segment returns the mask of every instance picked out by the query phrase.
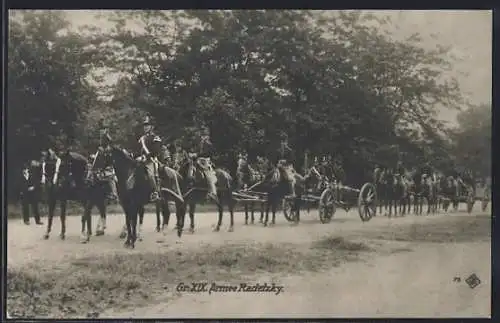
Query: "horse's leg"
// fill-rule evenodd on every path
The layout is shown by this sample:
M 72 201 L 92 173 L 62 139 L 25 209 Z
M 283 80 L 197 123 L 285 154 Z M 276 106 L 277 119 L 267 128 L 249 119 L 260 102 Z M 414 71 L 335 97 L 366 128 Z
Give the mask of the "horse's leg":
M 261 205 L 260 212 L 260 217 L 259 222 L 262 223 L 263 223 L 264 214 L 264 210 L 266 205 L 265 202 L 261 202 L 260 207 Z
M 273 226 L 275 225 L 276 213 L 278 204 L 280 200 L 279 199 L 275 199 L 272 204 L 272 216 L 271 225 Z
M 215 232 L 219 232 L 220 230 L 220 226 L 222 225 L 223 209 L 223 202 L 221 194 L 220 193 L 218 197 L 219 203 L 217 203 L 218 215 L 218 219 L 217 223 L 214 227 L 213 231 Z
M 84 210 L 82 215 L 81 218 L 81 236 L 82 244 L 86 237 L 86 233 L 85 231 L 88 217 L 87 217 L 89 206 L 89 202 L 87 201 L 84 206 Z M 88 233 L 88 230 L 87 231 Z
M 267 226 L 269 217 L 269 213 L 271 206 L 271 201 L 273 197 L 268 197 L 268 200 L 266 205 L 265 214 L 265 218 L 263 224 L 265 226 Z
M 137 231 L 137 223 L 134 227 L 135 232 L 136 230 L 136 239 L 139 239 L 137 240 L 142 241 L 142 228 L 144 217 L 145 209 L 145 205 L 140 205 L 142 206 L 138 206 L 138 211 L 136 217 L 138 217 L 139 223 L 139 227 Z
M 233 192 L 229 191 L 229 195 L 227 199 L 229 212 L 230 214 L 230 225 L 228 229 L 228 232 L 233 232 L 234 230 L 234 209 L 236 205 L 236 201 L 232 198 L 232 193 Z
M 69 202 L 65 199 L 62 199 L 60 203 L 60 207 L 61 215 L 60 213 L 61 228 L 60 239 L 63 240 L 65 239 L 66 227 L 66 216 L 67 202 Z
M 182 236 L 183 229 L 184 227 L 184 223 L 186 211 L 185 205 L 183 202 L 176 200 L 175 204 L 176 214 L 177 223 L 176 224 L 177 234 L 179 238 Z M 170 216 L 170 209 L 169 211 L 168 206 L 167 204 L 167 208 L 169 216 Z M 167 219 L 167 223 L 168 225 L 168 221 Z
M 48 203 L 48 220 L 46 232 L 44 235 L 44 239 L 48 239 L 51 232 L 53 221 L 54 214 L 57 200 L 55 196 L 53 196 L 52 192 L 49 192 Z
M 101 232 L 98 233 L 96 230 L 96 235 L 104 235 L 106 227 L 106 203 L 105 199 L 102 199 L 97 202 L 97 207 L 99 211 L 100 217 L 99 219 L 100 221 Z
M 89 242 L 91 233 L 91 223 L 92 211 L 93 203 L 89 200 L 84 203 L 84 210 L 82 218 L 82 226 L 81 239 L 81 243 L 85 243 Z M 85 230 L 85 224 L 86 226 L 86 233 Z
M 170 216 L 171 215 L 168 203 L 168 201 L 162 201 L 161 205 L 162 221 L 161 229 L 163 232 L 165 228 L 168 227 Z M 177 202 L 176 204 L 176 213 L 177 211 Z
M 160 232 L 161 222 L 161 217 L 160 219 L 161 214 L 160 214 L 162 210 L 162 204 L 163 200 L 162 200 L 155 202 L 156 219 L 157 225 L 155 230 L 157 231 L 155 232 Z
M 245 220 L 245 225 L 248 225 L 248 221 L 249 211 L 248 203 L 246 203 L 244 204 Z M 253 213 L 252 215 L 252 221 L 253 219 Z
M 141 204 L 140 206 L 137 202 L 134 202 L 130 210 L 130 214 L 129 227 L 128 235 L 130 240 L 130 246 L 132 249 L 135 248 L 135 242 L 138 240 L 137 229 L 139 212 L 141 208 Z
M 195 201 L 191 201 L 189 204 L 189 211 L 190 223 L 190 227 L 189 231 L 190 233 L 194 233 L 195 232 L 194 215 L 196 207 Z
M 299 196 L 295 198 L 294 205 L 294 206 L 296 213 L 296 223 L 299 223 L 300 221 L 300 210 L 302 203 L 302 198 L 300 194 Z

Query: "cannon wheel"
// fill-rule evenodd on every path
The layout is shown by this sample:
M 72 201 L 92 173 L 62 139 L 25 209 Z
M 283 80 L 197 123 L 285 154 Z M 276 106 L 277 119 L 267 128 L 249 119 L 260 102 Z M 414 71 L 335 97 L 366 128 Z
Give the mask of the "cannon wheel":
M 336 198 L 335 194 L 333 190 L 327 187 L 322 193 L 320 197 L 318 209 L 319 216 L 321 223 L 325 224 L 330 222 L 332 218 L 336 211 Z
M 369 221 L 375 214 L 376 210 L 376 201 L 377 199 L 375 187 L 372 183 L 365 183 L 362 187 L 359 193 L 358 200 L 358 210 L 360 217 L 363 222 Z
M 282 202 L 283 212 L 286 220 L 290 222 L 297 222 L 298 216 L 297 218 L 297 213 L 294 209 L 293 211 L 293 199 L 287 198 L 285 197 Z

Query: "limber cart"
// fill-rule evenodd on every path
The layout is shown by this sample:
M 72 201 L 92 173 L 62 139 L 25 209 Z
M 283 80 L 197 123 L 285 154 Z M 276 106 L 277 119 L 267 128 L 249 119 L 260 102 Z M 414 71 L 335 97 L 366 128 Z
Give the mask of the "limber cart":
M 319 216 L 321 222 L 326 224 L 330 222 L 338 207 L 342 208 L 347 211 L 357 205 L 359 216 L 363 222 L 369 221 L 375 215 L 376 209 L 376 203 L 377 199 L 375 186 L 371 183 L 366 183 L 359 189 L 352 188 L 347 186 L 339 185 L 336 182 L 328 183 L 326 188 L 318 195 L 308 193 L 301 196 L 301 201 L 305 203 L 317 203 Z M 291 222 L 298 222 L 297 212 L 293 208 L 294 201 L 293 197 L 285 196 L 283 203 L 283 210 L 286 219 Z

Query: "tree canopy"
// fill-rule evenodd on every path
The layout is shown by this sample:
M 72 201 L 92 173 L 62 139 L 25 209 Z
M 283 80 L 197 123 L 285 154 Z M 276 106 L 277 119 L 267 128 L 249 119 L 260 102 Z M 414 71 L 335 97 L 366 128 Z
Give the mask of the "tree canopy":
M 419 45 L 420 37 L 418 33 L 403 41 L 397 41 L 377 27 L 392 22 L 355 11 L 341 11 L 326 17 L 318 12 L 301 10 L 187 10 L 183 11 L 118 11 L 100 18 L 113 22 L 113 28 L 106 30 L 90 27 L 78 33 L 68 31 L 69 23 L 61 12 L 23 12 L 10 17 L 8 89 L 9 103 L 9 155 L 13 161 L 37 157 L 41 148 L 61 142 L 87 152 L 97 145 L 97 129 L 105 123 L 119 143 L 130 147 L 135 143 L 140 119 L 147 114 L 153 117 L 158 130 L 167 143 L 179 138 L 188 147 L 204 124 L 208 127 L 219 158 L 222 162 L 244 149 L 251 157 L 267 155 L 277 148 L 279 132 L 285 131 L 299 157 L 306 151 L 315 156 L 334 155 L 342 158 L 350 181 L 358 184 L 367 180 L 373 162 L 404 160 L 409 166 L 428 159 L 444 167 L 455 162 L 470 167 L 480 164 L 483 173 L 488 169 L 490 157 L 489 107 L 469 108 L 460 116 L 458 128 L 451 131 L 436 117 L 438 109 L 463 109 L 465 105 L 458 83 L 445 72 L 453 65 L 447 55 L 449 48 L 426 50 Z M 119 82 L 108 88 L 91 78 L 99 70 L 119 74 Z M 298 170 L 304 161 L 296 160 Z

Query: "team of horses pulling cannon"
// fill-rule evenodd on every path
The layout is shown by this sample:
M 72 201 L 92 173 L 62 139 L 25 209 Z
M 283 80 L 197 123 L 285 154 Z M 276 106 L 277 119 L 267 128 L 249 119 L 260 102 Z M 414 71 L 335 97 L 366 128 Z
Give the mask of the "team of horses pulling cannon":
M 466 202 L 470 213 L 476 200 L 480 200 L 485 211 L 489 198 L 486 188 L 481 196 L 475 195 L 476 190 L 469 187 L 464 190 L 456 190 L 456 182 L 440 188 L 427 179 L 422 181 L 421 190 L 411 192 L 410 186 L 404 186 L 402 190 L 397 189 L 400 182 L 379 181 L 365 183 L 360 189 L 345 186 L 334 178 L 329 179 L 314 166 L 306 170 L 304 175 L 299 174 L 289 165 L 279 162 L 276 166 L 265 171 L 253 169 L 244 158 L 239 158 L 237 170 L 232 172 L 213 166 L 208 158 L 188 158 L 176 169 L 164 166 L 159 176 L 160 192 L 159 199 L 155 201 L 157 212 L 157 232 L 168 226 L 170 215 L 169 204 L 174 204 L 177 221 L 175 229 L 179 238 L 184 230 L 185 214 L 189 214 L 190 221 L 189 232 L 195 232 L 195 217 L 196 205 L 208 199 L 212 200 L 218 207 L 218 220 L 214 227 L 214 231 L 219 231 L 222 225 L 223 210 L 226 206 L 230 216 L 229 231 L 234 231 L 234 209 L 237 203 L 243 204 L 245 208 L 245 224 L 249 224 L 249 213 L 251 213 L 251 223 L 254 223 L 254 207 L 260 205 L 260 222 L 265 226 L 275 224 L 277 210 L 281 207 L 285 218 L 290 222 L 296 224 L 300 222 L 300 212 L 305 206 L 309 212 L 312 206 L 317 207 L 320 223 L 329 223 L 339 207 L 347 211 L 356 207 L 361 220 L 366 222 L 376 215 L 378 207 L 381 212 L 398 204 L 394 201 L 404 202 L 410 206 L 411 196 L 416 205 L 426 199 L 429 206 L 428 213 L 437 211 L 438 205 L 450 202 L 456 209 L 459 202 Z M 125 214 L 125 225 L 121 237 L 126 238 L 125 247 L 134 248 L 136 240 L 141 240 L 141 235 L 145 206 L 150 203 L 150 186 L 148 175 L 143 163 L 122 148 L 111 146 L 107 154 L 103 154 L 100 159 L 94 159 L 92 167 L 87 164 L 83 171 L 85 180 L 78 191 L 75 187 L 75 180 L 71 176 L 73 169 L 55 186 L 55 179 L 48 192 L 49 215 L 47 230 L 43 238 L 49 239 L 56 205 L 58 201 L 61 209 L 61 232 L 60 237 L 64 240 L 66 229 L 65 217 L 67 201 L 74 200 L 82 203 L 84 210 L 82 217 L 82 243 L 88 243 L 92 234 L 91 213 L 93 206 L 99 207 L 100 215 L 95 235 L 103 235 L 106 228 L 107 185 L 112 180 L 95 176 L 87 176 L 92 169 L 111 165 L 114 169 L 113 178 L 117 185 L 117 198 Z M 213 176 L 213 188 L 208 182 L 209 176 Z M 273 217 L 269 219 L 269 212 Z

